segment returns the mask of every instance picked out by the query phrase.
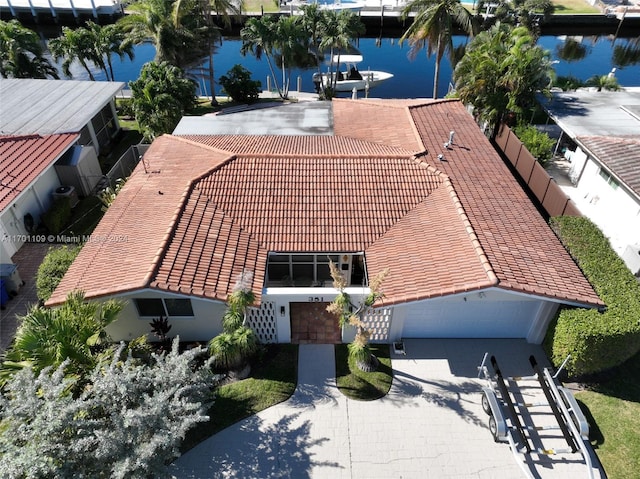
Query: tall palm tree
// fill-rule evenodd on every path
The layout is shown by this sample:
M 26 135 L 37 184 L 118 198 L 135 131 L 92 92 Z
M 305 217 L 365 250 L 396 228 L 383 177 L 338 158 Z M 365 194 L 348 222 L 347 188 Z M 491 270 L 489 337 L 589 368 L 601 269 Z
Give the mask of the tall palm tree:
M 116 24 L 111 24 L 102 26 L 90 21 L 87 24 L 87 29 L 92 35 L 93 41 L 93 45 L 96 57 L 102 59 L 101 67 L 105 73 L 105 75 L 110 82 L 115 80 L 113 69 L 112 54 L 117 54 L 123 61 L 126 55 L 132 61 L 134 57 L 134 52 L 133 43 L 127 40 L 124 32 L 120 26 Z
M 58 78 L 57 70 L 44 55 L 44 48 L 35 32 L 23 26 L 15 19 L 8 22 L 0 21 L 0 77 L 9 78 L 39 78 L 43 79 L 49 77 Z
M 244 0 L 199 0 L 202 14 L 209 33 L 207 37 L 208 71 L 208 79 L 211 96 L 212 97 L 211 104 L 215 106 L 218 104 L 215 94 L 214 61 L 214 40 L 219 37 L 219 29 L 213 22 L 213 17 L 212 12 L 215 12 L 217 19 L 221 20 L 224 26 L 228 28 L 231 26 L 231 19 L 234 17 L 240 17 L 244 4 Z
M 453 29 L 456 24 L 472 37 L 478 31 L 477 22 L 467 9 L 463 7 L 459 0 L 411 0 L 402 11 L 402 17 L 406 19 L 410 14 L 415 13 L 412 23 L 400 39 L 401 44 L 408 40 L 411 46 L 410 55 L 414 56 L 426 46 L 429 57 L 435 53 L 436 57 L 434 79 L 433 99 L 437 98 L 438 92 L 441 61 L 445 53 L 454 51 L 452 41 Z
M 259 18 L 250 18 L 240 32 L 242 42 L 241 53 L 243 56 L 250 52 L 259 61 L 263 56 L 266 58 L 269 69 L 275 85 L 281 97 L 283 97 L 283 91 L 280 87 L 274 70 L 273 57 L 275 51 L 277 38 L 277 20 L 275 16 L 271 15 L 265 15 Z
M 130 13 L 118 20 L 118 24 L 122 27 L 131 43 L 138 44 L 150 42 L 155 46 L 156 52 L 154 60 L 159 63 L 164 62 L 183 68 L 189 65 L 193 60 L 194 53 L 200 50 L 199 40 L 196 33 L 188 28 L 195 12 L 195 0 L 184 0 L 180 3 L 173 0 L 139 0 L 128 7 Z
M 70 69 L 73 62 L 77 60 L 87 73 L 91 82 L 96 80 L 87 62 L 91 62 L 102 68 L 103 64 L 103 60 L 97 58 L 94 48 L 93 36 L 90 31 L 84 28 L 72 29 L 68 27 L 63 27 L 61 36 L 53 39 L 49 42 L 49 48 L 56 62 L 63 58 L 62 69 L 65 76 L 72 77 Z
M 25 316 L 21 317 L 14 341 L 5 354 L 0 372 L 0 381 L 4 382 L 16 371 L 25 367 L 31 367 L 36 375 L 46 367 L 58 368 L 66 358 L 70 360 L 69 371 L 74 374 L 83 374 L 92 370 L 103 360 L 109 357 L 109 339 L 105 329 L 110 324 L 115 321 L 123 306 L 121 302 L 111 301 L 101 303 L 85 301 L 83 293 L 75 292 L 70 294 L 64 304 L 57 308 L 47 308 L 34 305 Z
M 331 96 L 335 90 L 338 77 L 339 59 L 341 51 L 351 46 L 351 41 L 364 31 L 364 26 L 357 15 L 353 12 L 349 10 L 344 10 L 337 12 L 333 10 L 325 11 L 321 19 L 320 30 L 320 40 L 319 45 L 321 51 L 329 51 L 330 59 L 330 70 L 333 80 L 327 92 L 325 90 L 325 97 Z M 337 55 L 337 62 L 333 61 Z

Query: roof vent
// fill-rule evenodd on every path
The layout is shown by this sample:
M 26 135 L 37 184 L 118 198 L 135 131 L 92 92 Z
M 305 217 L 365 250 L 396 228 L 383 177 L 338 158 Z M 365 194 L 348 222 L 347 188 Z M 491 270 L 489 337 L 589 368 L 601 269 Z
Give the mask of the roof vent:
M 450 131 L 449 138 L 448 142 L 446 142 L 445 141 L 444 146 L 446 149 L 450 149 L 450 146 L 454 144 L 454 139 L 455 131 L 451 130 L 453 131 Z

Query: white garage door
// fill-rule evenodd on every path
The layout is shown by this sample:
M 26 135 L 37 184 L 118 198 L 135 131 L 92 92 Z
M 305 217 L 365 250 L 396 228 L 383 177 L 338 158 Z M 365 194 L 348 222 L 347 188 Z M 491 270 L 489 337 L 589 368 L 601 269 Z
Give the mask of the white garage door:
M 522 338 L 526 337 L 539 306 L 539 301 L 458 301 L 444 300 L 415 303 L 407 306 L 407 310 L 402 331 L 402 338 Z

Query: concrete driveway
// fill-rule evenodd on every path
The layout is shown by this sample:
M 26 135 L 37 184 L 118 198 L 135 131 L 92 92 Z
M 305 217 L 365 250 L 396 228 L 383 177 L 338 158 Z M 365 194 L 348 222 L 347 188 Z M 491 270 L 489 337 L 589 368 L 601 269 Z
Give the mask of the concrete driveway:
M 236 424 L 210 438 L 178 459 L 171 468 L 175 478 L 355 478 L 359 479 L 390 478 L 525 478 L 507 444 L 495 443 L 487 427 L 487 417 L 481 406 L 481 388 L 486 382 L 477 379 L 477 367 L 486 351 L 496 356 L 505 375 L 531 375 L 528 356 L 534 354 L 542 364 L 544 355 L 540 347 L 528 344 L 523 340 L 406 340 L 407 356 L 393 356 L 394 381 L 390 393 L 378 401 L 364 402 L 347 399 L 336 389 L 333 345 L 301 345 L 299 357 L 299 383 L 291 399 Z M 553 459 L 532 453 L 529 466 L 533 477 L 546 478 L 589 477 L 580 456 L 575 454 Z M 550 440 L 536 435 L 538 441 Z

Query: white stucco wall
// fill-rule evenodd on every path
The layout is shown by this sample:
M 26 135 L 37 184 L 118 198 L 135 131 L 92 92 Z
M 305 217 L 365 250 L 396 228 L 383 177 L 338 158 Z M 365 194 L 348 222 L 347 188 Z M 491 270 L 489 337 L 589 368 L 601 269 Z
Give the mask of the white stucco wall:
M 106 329 L 114 341 L 127 341 L 145 334 L 151 342 L 158 339 L 152 334 L 150 324 L 152 317 L 140 317 L 133 301 L 134 298 L 150 299 L 155 298 L 181 298 L 190 299 L 194 315 L 193 317 L 169 317 L 169 324 L 173 326 L 168 336 L 172 338 L 179 334 L 181 341 L 208 341 L 222 331 L 222 325 L 221 318 L 227 306 L 222 302 L 166 293 L 154 290 L 145 290 L 119 296 L 115 299 L 125 300 L 126 304 L 117 320 Z
M 576 186 L 576 192 L 571 196 L 582 213 L 593 221 L 609 239 L 614 250 L 622 257 L 628 246 L 640 246 L 640 200 L 621 183 L 616 190 L 599 175 L 600 167 L 593 159 L 587 158 Z M 575 156 L 579 158 L 585 153 L 577 151 Z

